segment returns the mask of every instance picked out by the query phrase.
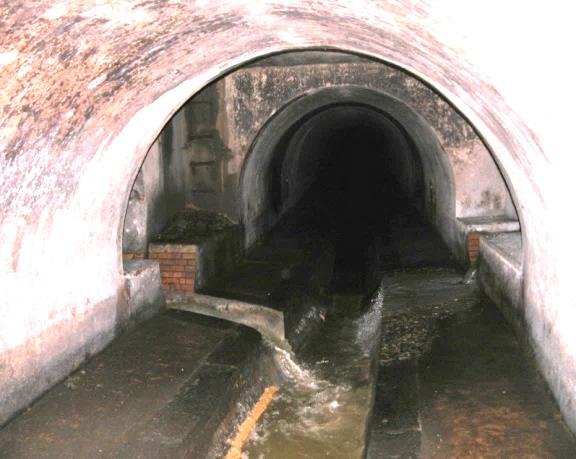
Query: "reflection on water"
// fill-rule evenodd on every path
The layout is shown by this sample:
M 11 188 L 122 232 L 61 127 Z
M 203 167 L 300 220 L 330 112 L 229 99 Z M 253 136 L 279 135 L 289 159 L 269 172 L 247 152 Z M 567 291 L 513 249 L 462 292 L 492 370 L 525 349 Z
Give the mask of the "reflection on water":
M 275 359 L 286 380 L 274 402 L 270 406 L 245 449 L 243 457 L 252 458 L 347 458 L 362 457 L 365 441 L 367 419 L 369 415 L 373 390 L 373 362 L 379 343 L 381 316 L 381 296 L 377 295 L 363 311 L 360 295 L 335 295 L 332 311 L 327 317 L 321 333 L 310 341 L 300 354 L 297 363 L 291 353 L 284 349 L 276 349 Z

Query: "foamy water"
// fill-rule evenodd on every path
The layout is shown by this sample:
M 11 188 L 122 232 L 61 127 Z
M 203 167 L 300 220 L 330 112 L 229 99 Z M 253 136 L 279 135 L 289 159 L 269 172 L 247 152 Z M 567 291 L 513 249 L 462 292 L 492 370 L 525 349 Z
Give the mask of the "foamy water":
M 363 435 L 367 405 L 371 396 L 371 390 L 367 380 L 369 367 L 369 353 L 377 344 L 381 317 L 380 307 L 381 299 L 378 295 L 366 311 L 353 317 L 337 314 L 327 320 L 323 330 L 312 340 L 298 358 L 287 348 L 273 345 L 275 363 L 286 380 L 275 399 L 269 407 L 245 448 L 244 458 L 317 458 L 321 457 L 342 458 L 362 457 Z

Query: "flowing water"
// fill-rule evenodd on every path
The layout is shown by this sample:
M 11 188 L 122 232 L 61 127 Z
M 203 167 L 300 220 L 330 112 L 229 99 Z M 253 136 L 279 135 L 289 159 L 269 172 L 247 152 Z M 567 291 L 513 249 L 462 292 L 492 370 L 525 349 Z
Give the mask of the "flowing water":
M 362 457 L 365 445 L 366 428 L 373 398 L 374 364 L 379 345 L 381 314 L 381 299 L 378 294 L 369 304 L 363 304 L 362 297 L 357 294 L 334 295 L 334 306 L 326 319 L 321 332 L 309 342 L 299 354 L 297 362 L 288 350 L 275 348 L 275 360 L 286 380 L 278 395 L 269 407 L 244 450 L 244 458 L 347 458 Z

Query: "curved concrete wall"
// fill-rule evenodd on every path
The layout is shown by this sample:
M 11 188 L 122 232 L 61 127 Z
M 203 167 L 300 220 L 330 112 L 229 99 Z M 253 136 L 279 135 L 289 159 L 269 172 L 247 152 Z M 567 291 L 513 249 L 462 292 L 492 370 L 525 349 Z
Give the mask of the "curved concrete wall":
M 328 110 L 335 104 L 359 104 L 389 117 L 405 131 L 406 139 L 413 143 L 418 157 L 418 162 L 422 165 L 425 188 L 425 202 L 423 206 L 432 220 L 456 252 L 460 244 L 456 235 L 454 179 L 449 161 L 435 133 L 425 120 L 409 106 L 395 98 L 380 92 L 360 87 L 338 87 L 319 90 L 310 95 L 301 97 L 288 104 L 268 122 L 258 135 L 245 162 L 241 177 L 241 213 L 246 229 L 246 244 L 250 245 L 275 224 L 280 216 L 271 210 L 269 191 L 271 164 L 282 136 L 287 135 L 291 136 L 297 133 L 289 133 L 304 119 L 312 117 L 309 121 L 314 121 L 314 113 Z
M 419 76 L 447 97 L 473 124 L 493 154 L 515 198 L 523 232 L 523 306 L 531 342 L 542 369 L 570 425 L 576 429 L 576 342 L 573 327 L 576 311 L 572 269 L 575 251 L 571 235 L 575 217 L 565 212 L 572 204 L 563 184 L 571 183 L 573 164 L 570 111 L 576 101 L 570 74 L 571 45 L 576 38 L 568 22 L 570 5 L 521 4 L 408 1 L 392 2 L 319 0 L 314 2 L 249 1 L 170 3 L 141 3 L 83 0 L 72 3 L 55 1 L 47 5 L 4 4 L 0 52 L 0 149 L 1 153 L 0 190 L 1 339 L 1 421 L 110 340 L 126 307 L 121 261 L 122 221 L 132 184 L 147 150 L 163 125 L 182 103 L 211 80 L 246 61 L 277 51 L 315 47 L 342 49 L 386 60 Z M 533 57 L 542 57 L 547 65 L 535 65 Z M 533 33 L 548 25 L 547 33 Z
M 454 207 L 457 218 L 492 216 L 496 215 L 517 219 L 515 209 L 504 181 L 492 157 L 469 123 L 441 96 L 412 75 L 398 68 L 379 62 L 343 53 L 322 53 L 309 51 L 297 53 L 286 53 L 267 58 L 227 75 L 222 84 L 224 98 L 220 112 L 223 135 L 231 152 L 231 157 L 228 167 L 229 174 L 239 170 L 251 145 L 268 120 L 286 108 L 289 103 L 303 97 L 313 97 L 324 88 L 339 89 L 343 91 L 361 88 L 389 96 L 411 108 L 426 122 L 446 152 L 445 156 L 454 175 Z

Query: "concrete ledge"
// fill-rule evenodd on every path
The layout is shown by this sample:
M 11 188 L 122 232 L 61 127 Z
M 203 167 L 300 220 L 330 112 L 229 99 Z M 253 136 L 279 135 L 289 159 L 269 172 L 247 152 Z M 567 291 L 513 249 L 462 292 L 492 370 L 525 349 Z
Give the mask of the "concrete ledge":
M 126 291 L 128 296 L 128 324 L 131 325 L 142 321 L 153 316 L 158 312 L 163 309 L 165 302 L 161 287 L 161 282 L 160 271 L 158 262 L 151 260 L 132 260 L 124 262 L 124 266 Z
M 479 281 L 485 292 L 500 308 L 516 328 L 523 322 L 523 313 L 520 309 L 522 305 L 522 245 L 521 232 L 494 234 L 485 234 L 480 236 L 480 254 L 478 262 L 478 273 Z
M 168 311 L 127 332 L 104 351 L 39 399 L 31 408 L 0 431 L 0 457 L 5 458 L 54 458 L 91 457 L 113 458 L 222 457 L 226 449 L 226 440 L 233 432 L 236 424 L 250 408 L 266 386 L 277 381 L 275 369 L 258 334 L 245 327 L 180 311 Z
M 506 216 L 484 216 L 480 217 L 475 217 L 457 218 L 460 228 L 464 228 L 466 233 L 470 231 L 493 233 L 516 232 L 520 230 L 520 226 L 519 221 Z
M 485 253 L 487 257 L 500 260 L 500 262 L 509 266 L 513 270 L 520 274 L 522 265 L 522 241 L 521 234 L 518 230 L 517 232 L 497 234 L 492 234 L 482 235 L 480 239 L 480 250 Z
M 502 215 L 496 216 L 485 216 L 475 217 L 457 218 L 455 227 L 457 243 L 455 250 L 457 258 L 467 265 L 470 260 L 470 256 L 468 244 L 468 235 L 472 233 L 497 234 L 503 233 L 516 232 L 520 231 L 520 225 L 518 220 Z
M 285 339 L 285 335 L 284 314 L 280 311 L 260 305 L 205 295 L 196 294 L 187 302 L 175 302 L 169 305 L 171 309 L 187 311 L 209 316 L 223 319 L 241 324 L 257 330 L 261 334 L 271 339 L 276 343 L 282 343 Z

